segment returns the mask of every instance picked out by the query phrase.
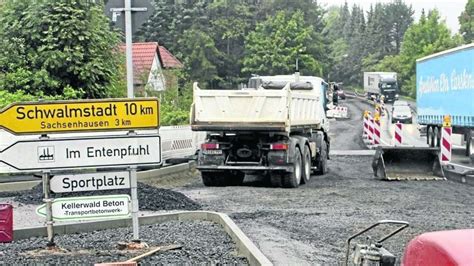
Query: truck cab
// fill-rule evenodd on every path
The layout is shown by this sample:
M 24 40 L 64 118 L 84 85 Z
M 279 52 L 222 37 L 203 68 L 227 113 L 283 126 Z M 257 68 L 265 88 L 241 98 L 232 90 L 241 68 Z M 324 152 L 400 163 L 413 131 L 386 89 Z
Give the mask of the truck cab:
M 380 89 L 381 95 L 383 95 L 385 99 L 386 102 L 393 102 L 398 99 L 398 92 L 399 90 L 397 80 L 392 77 L 382 77 L 378 85 Z

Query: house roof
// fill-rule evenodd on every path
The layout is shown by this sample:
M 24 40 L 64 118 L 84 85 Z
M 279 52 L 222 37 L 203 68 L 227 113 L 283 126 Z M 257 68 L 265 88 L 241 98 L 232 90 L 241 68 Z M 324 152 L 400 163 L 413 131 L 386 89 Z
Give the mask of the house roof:
M 133 53 L 134 82 L 135 83 L 140 83 L 139 81 L 143 78 L 142 75 L 150 71 L 155 57 L 155 55 L 157 52 L 162 66 L 164 69 L 171 68 L 182 68 L 183 64 L 175 57 L 163 46 L 159 46 L 157 42 L 143 42 L 141 43 L 133 43 L 132 49 Z M 120 45 L 120 50 L 125 53 L 125 44 Z
M 160 58 L 162 65 L 165 68 L 182 68 L 183 66 L 183 64 L 170 52 L 163 46 L 159 46 L 159 50 Z

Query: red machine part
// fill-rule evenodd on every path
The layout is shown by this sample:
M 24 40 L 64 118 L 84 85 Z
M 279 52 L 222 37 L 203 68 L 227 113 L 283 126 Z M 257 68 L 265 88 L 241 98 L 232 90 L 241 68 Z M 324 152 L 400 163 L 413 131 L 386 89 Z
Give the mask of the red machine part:
M 12 205 L 8 204 L 0 204 L 0 243 L 9 242 L 13 241 L 13 209 Z
M 410 241 L 405 251 L 403 259 L 403 265 L 408 266 L 429 265 L 434 266 L 438 265 L 449 266 L 474 265 L 474 229 L 465 229 L 461 230 L 456 230 L 444 231 L 425 233 L 416 237 Z

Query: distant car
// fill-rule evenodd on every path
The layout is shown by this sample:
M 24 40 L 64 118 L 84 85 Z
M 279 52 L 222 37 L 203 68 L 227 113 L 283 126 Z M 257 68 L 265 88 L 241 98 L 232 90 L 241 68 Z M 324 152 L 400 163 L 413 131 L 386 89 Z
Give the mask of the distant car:
M 394 109 L 397 106 L 410 106 L 408 102 L 400 100 L 396 100 L 392 105 L 392 113 Z
M 398 121 L 401 123 L 412 123 L 413 121 L 412 112 L 409 106 L 407 105 L 396 105 L 398 106 L 394 106 L 392 110 L 392 123 L 396 123 Z
M 339 98 L 343 100 L 347 99 L 346 98 L 346 96 L 343 90 L 340 89 L 336 91 Z

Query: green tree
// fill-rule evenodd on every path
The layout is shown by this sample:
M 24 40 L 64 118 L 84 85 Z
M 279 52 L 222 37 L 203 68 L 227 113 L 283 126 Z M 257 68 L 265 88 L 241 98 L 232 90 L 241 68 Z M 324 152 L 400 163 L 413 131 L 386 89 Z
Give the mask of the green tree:
M 18 0 L 7 0 L 0 13 L 0 88 L 12 92 L 22 90 L 29 94 L 62 95 L 65 88 L 70 88 L 83 93 L 82 97 L 93 98 L 107 97 L 114 94 L 120 89 L 122 73 L 120 71 L 122 62 L 121 57 L 116 50 L 119 40 L 119 35 L 111 31 L 107 19 L 103 13 L 103 4 L 89 1 L 47 0 L 38 1 Z
M 470 43 L 474 41 L 474 0 L 469 0 L 466 4 L 465 9 L 461 14 L 458 19 L 459 19 L 460 27 L 460 33 L 463 37 L 466 43 Z
M 391 41 L 392 45 L 392 54 L 396 54 L 399 53 L 404 34 L 408 28 L 413 22 L 414 11 L 411 6 L 406 5 L 402 0 L 395 0 L 387 5 L 385 12 L 387 16 L 387 22 L 388 36 Z
M 313 75 L 322 71 L 320 62 L 313 57 L 314 50 L 318 50 L 317 43 L 314 43 L 311 34 L 313 30 L 313 26 L 306 26 L 303 13 L 300 11 L 295 12 L 291 16 L 282 11 L 273 16 L 270 16 L 263 22 L 257 24 L 256 29 L 248 34 L 245 42 L 246 52 L 243 63 L 244 65 L 243 72 L 248 73 L 271 75 L 278 74 L 288 74 L 293 72 L 296 58 L 299 56 L 301 72 Z
M 244 46 L 245 36 L 254 28 L 253 21 L 253 14 L 251 8 L 242 1 L 216 0 L 209 6 L 210 20 L 211 27 L 208 32 L 215 42 L 216 48 L 220 51 L 221 59 L 215 62 L 217 69 L 217 74 L 222 80 L 219 85 L 219 88 L 231 88 L 244 79 L 241 74 L 242 60 L 244 53 Z
M 206 33 L 193 27 L 192 29 L 185 31 L 182 37 L 179 41 L 180 50 L 183 55 L 183 62 L 190 79 L 194 81 L 198 81 L 202 84 L 207 85 L 212 88 L 220 79 L 217 73 L 216 63 L 222 55 L 215 46 L 214 40 Z
M 155 10 L 151 17 L 148 20 L 139 30 L 135 36 L 134 35 L 135 39 L 142 41 L 148 41 L 157 42 L 161 45 L 171 50 L 174 48 L 174 43 L 178 38 L 176 30 L 176 21 L 178 14 L 180 10 L 179 5 L 176 5 L 174 0 L 155 0 L 153 3 Z
M 459 35 L 453 37 L 445 22 L 440 20 L 439 14 L 437 10 L 431 10 L 426 17 L 423 11 L 418 23 L 411 25 L 406 31 L 399 55 L 385 57 L 374 70 L 381 71 L 386 71 L 393 70 L 399 73 L 399 77 L 403 86 L 402 92 L 413 97 L 416 97 L 416 79 L 415 77 L 416 59 L 457 46 L 463 41 Z

